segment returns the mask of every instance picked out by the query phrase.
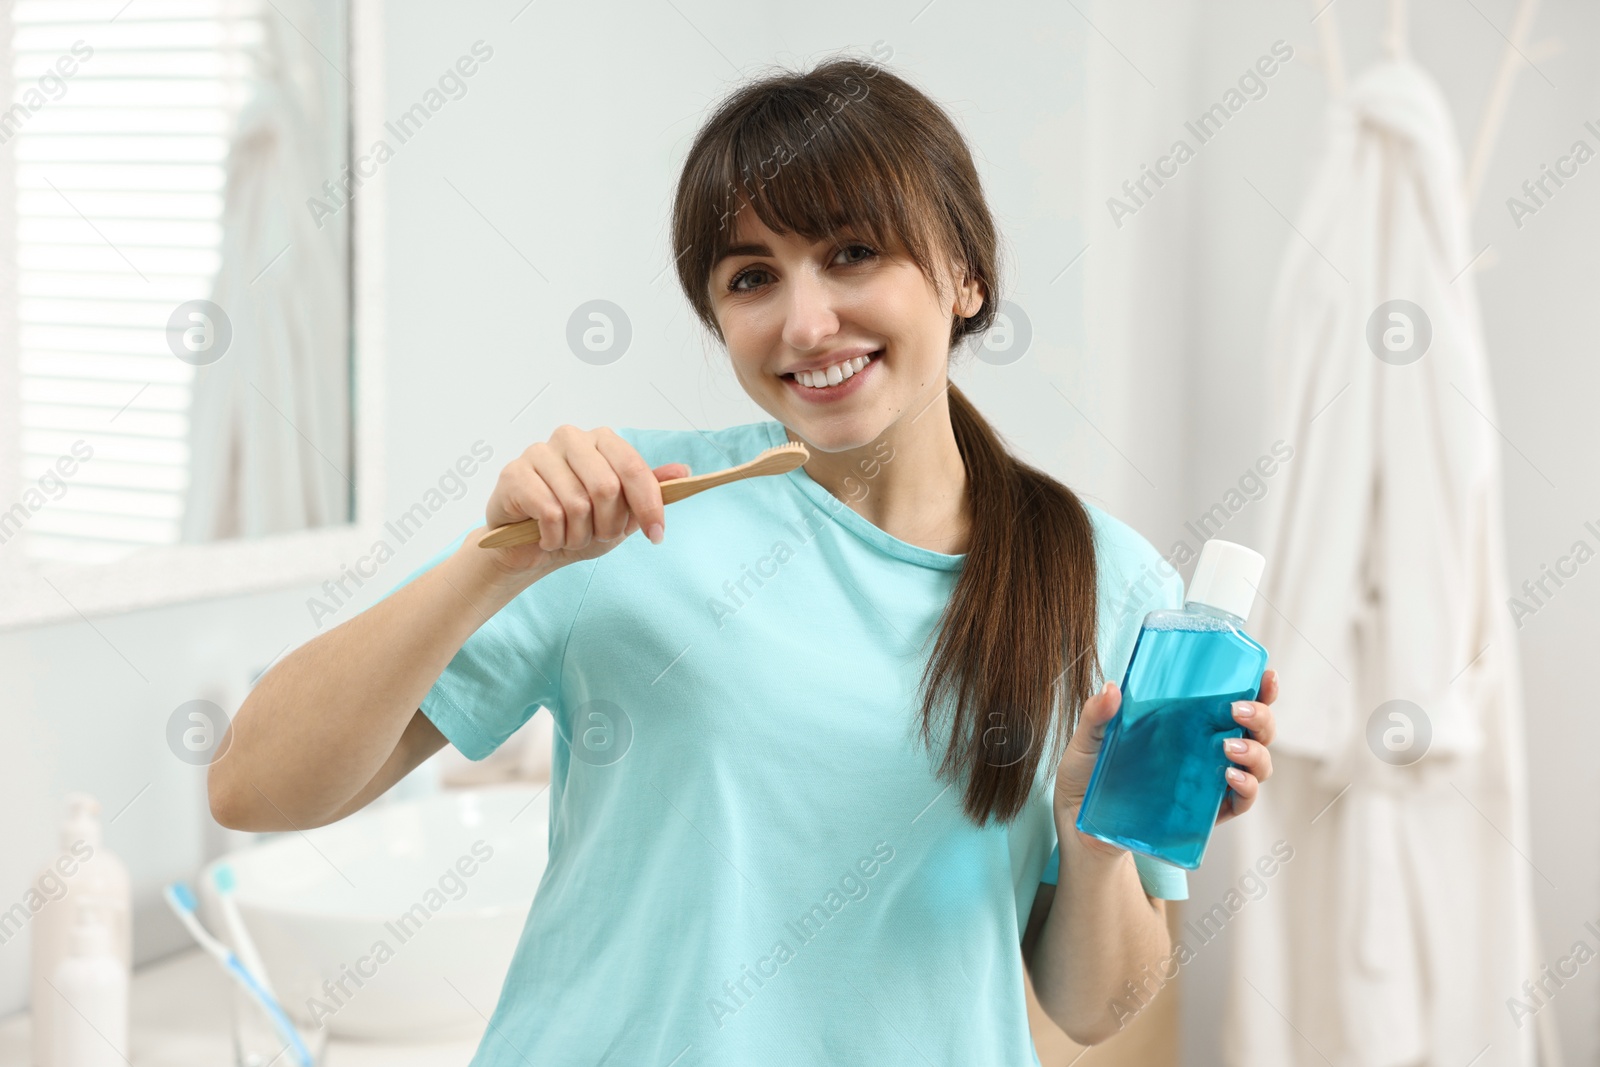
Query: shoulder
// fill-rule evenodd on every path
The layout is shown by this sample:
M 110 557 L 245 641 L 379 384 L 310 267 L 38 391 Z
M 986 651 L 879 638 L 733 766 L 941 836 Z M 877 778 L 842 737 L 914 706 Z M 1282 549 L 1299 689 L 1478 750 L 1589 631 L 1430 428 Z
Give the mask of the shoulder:
M 1092 521 L 1096 543 L 1097 561 L 1109 563 L 1124 567 L 1130 564 L 1157 564 L 1162 558 L 1151 542 L 1130 525 L 1097 505 L 1080 497 Z
M 1181 606 L 1184 586 L 1181 573 L 1142 535 L 1130 525 L 1084 499 L 1084 505 L 1092 520 L 1095 542 L 1098 592 L 1102 611 L 1110 620 L 1140 620 L 1152 609 Z
M 786 439 L 782 427 L 770 419 L 703 431 L 615 426 L 613 431 L 634 447 L 652 468 L 668 463 L 679 462 L 689 465 L 694 474 L 708 473 L 746 462 L 774 444 Z

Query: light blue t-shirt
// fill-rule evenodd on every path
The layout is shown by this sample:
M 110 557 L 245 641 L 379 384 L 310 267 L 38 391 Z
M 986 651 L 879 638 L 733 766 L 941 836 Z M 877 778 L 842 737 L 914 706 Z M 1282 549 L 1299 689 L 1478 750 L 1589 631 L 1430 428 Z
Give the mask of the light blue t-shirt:
M 1051 795 L 1059 751 L 1042 762 L 1026 809 L 1010 824 L 978 828 L 961 812 L 960 787 L 935 780 L 936 757 L 917 741 L 921 670 L 965 556 L 940 553 L 891 537 L 799 470 L 719 487 L 671 505 L 661 546 L 636 533 L 603 557 L 566 566 L 532 585 L 467 639 L 420 706 L 455 748 L 474 760 L 486 757 L 543 706 L 554 719 L 548 863 L 473 1067 L 583 1064 L 674 1065 L 965 1063 L 1034 1066 L 1019 940 L 1056 841 Z M 1145 612 L 1181 603 L 1181 578 L 1157 579 L 1157 552 L 1131 528 L 1092 506 L 1100 569 L 1101 667 L 1119 681 Z M 708 432 L 618 429 L 652 467 L 679 460 L 701 474 L 743 462 L 788 438 L 772 419 Z M 1169 899 L 1187 895 L 1183 870 L 1137 856 L 1145 891 Z M 457 549 L 468 530 L 404 581 L 408 582 Z M 1141 574 L 1136 610 L 1118 609 Z M 847 492 L 870 492 L 874 469 Z

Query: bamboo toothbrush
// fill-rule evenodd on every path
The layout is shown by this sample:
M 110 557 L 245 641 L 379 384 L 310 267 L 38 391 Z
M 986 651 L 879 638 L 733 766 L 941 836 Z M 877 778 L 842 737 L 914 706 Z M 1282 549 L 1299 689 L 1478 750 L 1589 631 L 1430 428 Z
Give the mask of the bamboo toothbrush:
M 669 504 L 717 486 L 753 477 L 786 473 L 803 465 L 810 458 L 804 443 L 792 442 L 766 450 L 750 461 L 716 472 L 668 480 L 660 483 L 663 502 Z M 541 536 L 538 519 L 528 519 L 497 527 L 486 534 L 478 543 L 481 548 L 505 547 L 538 542 Z

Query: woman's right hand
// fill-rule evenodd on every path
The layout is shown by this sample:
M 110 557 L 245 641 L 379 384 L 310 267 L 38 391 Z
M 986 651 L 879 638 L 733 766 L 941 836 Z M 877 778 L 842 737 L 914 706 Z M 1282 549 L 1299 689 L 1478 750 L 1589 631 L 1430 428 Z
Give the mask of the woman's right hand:
M 633 446 L 606 426 L 587 431 L 563 424 L 545 442 L 535 443 L 502 469 L 486 507 L 486 526 L 468 536 L 468 551 L 488 556 L 493 567 L 506 577 L 526 581 L 574 562 L 595 558 L 618 546 L 624 538 L 641 529 L 658 545 L 664 533 L 664 507 L 659 482 L 690 475 L 687 464 L 668 463 L 652 470 Z M 483 550 L 476 544 L 490 529 L 531 518 L 539 520 L 541 538 L 538 542 Z

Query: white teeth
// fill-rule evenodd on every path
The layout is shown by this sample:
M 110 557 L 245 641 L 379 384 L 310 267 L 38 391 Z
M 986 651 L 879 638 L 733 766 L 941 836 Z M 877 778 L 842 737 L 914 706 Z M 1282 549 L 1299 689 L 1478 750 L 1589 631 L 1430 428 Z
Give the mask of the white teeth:
M 824 388 L 835 385 L 859 372 L 870 360 L 870 356 L 861 356 L 815 371 L 797 371 L 794 376 L 800 384 L 814 388 Z

